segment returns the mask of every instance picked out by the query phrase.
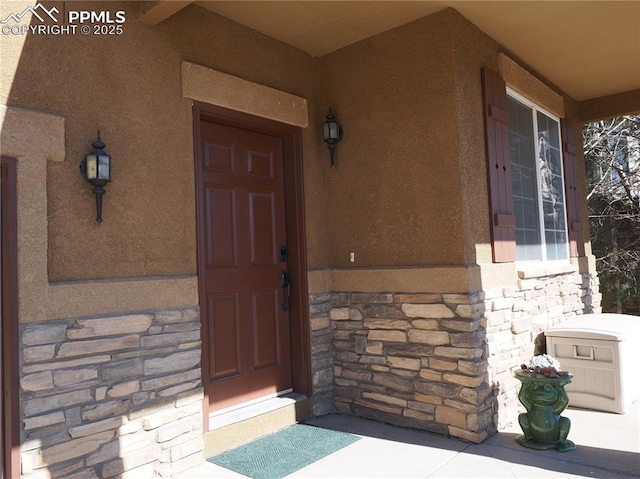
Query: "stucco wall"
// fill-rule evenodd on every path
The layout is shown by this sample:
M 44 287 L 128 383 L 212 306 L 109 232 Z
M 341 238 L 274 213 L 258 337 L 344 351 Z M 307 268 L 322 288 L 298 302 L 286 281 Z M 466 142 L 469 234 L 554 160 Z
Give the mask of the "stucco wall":
M 2 94 L 9 105 L 53 113 L 65 119 L 65 160 L 47 165 L 48 227 L 48 271 L 50 281 L 194 274 L 196 270 L 195 216 L 191 101 L 181 96 L 180 64 L 184 60 L 307 98 L 310 124 L 303 133 L 308 266 L 312 269 L 432 265 L 459 265 L 490 262 L 491 258 L 479 68 L 486 66 L 498 69 L 498 45 L 451 8 L 365 40 L 318 59 L 194 5 L 186 8 L 154 28 L 139 24 L 129 3 L 105 3 L 103 8 L 128 10 L 123 36 L 27 36 L 13 82 L 3 81 Z M 113 182 L 106 187 L 103 224 L 95 223 L 94 194 L 78 173 L 78 163 L 89 149 L 98 127 L 113 159 Z M 338 148 L 337 169 L 329 169 L 327 149 L 318 132 L 329 106 L 333 106 L 346 132 Z M 67 2 L 67 8 L 82 8 L 82 4 Z M 349 252 L 355 252 L 355 263 L 349 262 Z
M 65 147 L 67 155 L 63 162 L 47 164 L 47 185 L 49 229 L 48 269 L 50 281 L 141 276 L 192 274 L 196 272 L 195 215 L 191 101 L 181 96 L 181 63 L 183 59 L 305 97 L 310 96 L 313 65 L 309 55 L 195 6 L 189 7 L 157 27 L 146 27 L 137 22 L 130 3 L 103 3 L 101 9 L 127 10 L 127 17 L 121 36 L 71 35 L 29 35 L 26 39 L 12 85 L 6 94 L 8 105 L 54 113 L 64 118 L 66 123 Z M 95 201 L 90 186 L 83 181 L 78 171 L 78 163 L 90 149 L 98 128 L 113 160 L 113 181 L 108 185 L 104 201 L 104 223 L 95 223 Z M 309 234 L 313 262 L 321 262 L 315 244 L 322 235 Z M 311 201 L 308 226 L 312 232 L 324 229 L 316 225 Z M 314 167 L 310 165 L 307 187 L 314 194 Z M 304 159 L 314 162 L 315 150 L 307 148 Z M 83 9 L 82 3 L 66 2 L 66 9 Z
M 456 99 L 455 103 L 457 140 L 457 152 L 460 169 L 461 218 L 464 237 L 464 256 L 467 263 L 483 263 L 492 261 L 491 237 L 488 206 L 489 206 L 485 147 L 485 131 L 482 108 L 482 90 L 480 70 L 484 67 L 495 68 L 499 48 L 497 43 L 455 11 L 450 11 L 455 44 L 454 83 Z
M 454 61 L 453 36 L 450 11 L 445 11 L 365 40 L 321 58 L 321 70 L 326 88 L 321 100 L 324 105 L 333 107 L 345 130 L 344 138 L 337 148 L 337 168 L 330 171 L 327 216 L 330 224 L 328 261 L 330 267 L 363 267 L 400 265 L 459 264 L 464 261 L 461 222 L 460 174 L 457 153 L 453 65 Z M 355 252 L 355 263 L 349 263 L 349 252 Z

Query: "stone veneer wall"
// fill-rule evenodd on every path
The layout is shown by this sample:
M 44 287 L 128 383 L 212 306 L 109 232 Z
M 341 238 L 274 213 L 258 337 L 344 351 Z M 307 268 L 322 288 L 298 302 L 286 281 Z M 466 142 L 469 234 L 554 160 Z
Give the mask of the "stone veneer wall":
M 478 294 L 436 294 L 348 293 L 334 293 L 330 315 L 333 334 L 335 389 L 335 404 L 338 411 L 402 426 L 424 429 L 477 442 L 484 440 L 492 431 L 492 393 L 486 378 L 486 334 L 481 319 L 485 304 Z M 356 340 L 359 336 L 358 342 L 366 342 L 365 351 L 356 350 Z
M 601 295 L 598 291 L 599 282 L 596 275 L 573 273 L 568 273 L 524 279 L 519 279 L 516 286 L 489 290 L 482 293 L 486 311 L 483 320 L 486 324 L 489 353 L 489 380 L 494 386 L 498 406 L 493 422 L 500 428 L 517 420 L 517 414 L 524 411 L 517 398 L 519 383 L 514 377 L 513 372 L 534 354 L 536 338 L 546 329 L 578 314 L 600 312 Z M 546 348 L 544 337 L 540 336 L 540 344 Z
M 335 407 L 339 412 L 378 420 L 397 425 L 428 430 L 480 443 L 500 427 L 517 418 L 520 408 L 517 398 L 518 385 L 512 372 L 533 353 L 536 336 L 546 328 L 571 316 L 599 310 L 600 295 L 597 291 L 597 277 L 588 274 L 568 273 L 530 279 L 519 279 L 516 286 L 471 293 L 450 294 L 428 293 L 421 294 L 332 292 L 332 306 L 329 312 L 333 342 Z M 356 350 L 357 340 L 365 350 Z M 316 322 L 325 325 L 319 315 Z
M 22 425 L 21 452 L 22 474 L 25 479 L 62 478 L 77 479 L 167 477 L 203 461 L 203 438 L 200 324 L 198 307 L 99 317 L 81 318 L 27 325 L 21 327 L 21 403 Z
M 334 411 L 334 390 L 332 334 L 329 313 L 331 309 L 331 293 L 322 293 L 320 294 L 313 294 L 309 296 L 310 314 L 312 384 L 313 392 L 310 405 L 310 413 L 314 416 L 324 415 Z

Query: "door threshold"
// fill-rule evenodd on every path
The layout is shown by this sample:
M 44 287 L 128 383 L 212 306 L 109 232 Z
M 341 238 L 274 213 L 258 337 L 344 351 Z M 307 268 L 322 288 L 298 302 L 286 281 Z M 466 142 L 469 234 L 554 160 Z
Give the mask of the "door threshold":
M 309 399 L 304 395 L 292 392 L 280 396 L 263 398 L 258 402 L 254 401 L 241 407 L 215 413 L 209 417 L 209 431 L 204 433 L 205 457 L 209 458 L 224 451 L 234 448 L 293 425 L 298 422 L 309 418 Z
M 209 431 L 211 431 L 237 423 L 281 409 L 307 399 L 307 396 L 293 392 L 289 392 L 276 396 L 270 396 L 218 411 L 209 414 Z

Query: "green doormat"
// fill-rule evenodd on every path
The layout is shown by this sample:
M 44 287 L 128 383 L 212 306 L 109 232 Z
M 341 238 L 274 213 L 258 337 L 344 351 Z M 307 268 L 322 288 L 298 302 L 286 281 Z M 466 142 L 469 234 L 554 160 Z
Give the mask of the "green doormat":
M 234 449 L 209 458 L 208 461 L 254 479 L 280 479 L 360 439 L 359 437 L 349 434 L 301 424 L 297 424 L 283 430 Z

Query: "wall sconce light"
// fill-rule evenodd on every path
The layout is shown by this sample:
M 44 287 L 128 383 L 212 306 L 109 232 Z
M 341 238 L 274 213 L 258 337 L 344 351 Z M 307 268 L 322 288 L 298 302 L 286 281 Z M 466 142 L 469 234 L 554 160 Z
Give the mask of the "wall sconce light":
M 96 207 L 97 213 L 96 222 L 102 223 L 102 196 L 106 193 L 104 186 L 111 180 L 111 157 L 104 151 L 105 145 L 100 139 L 100 132 L 98 129 L 97 136 L 97 140 L 92 143 L 93 150 L 85 156 L 80 165 L 80 171 L 82 176 L 85 180 L 93 185 L 93 192 L 96 196 Z
M 323 140 L 327 143 L 330 152 L 331 168 L 335 168 L 335 162 L 334 158 L 336 146 L 343 136 L 343 129 L 339 122 L 335 118 L 332 113 L 331 108 L 329 108 L 329 113 L 327 116 L 327 121 L 323 125 Z

